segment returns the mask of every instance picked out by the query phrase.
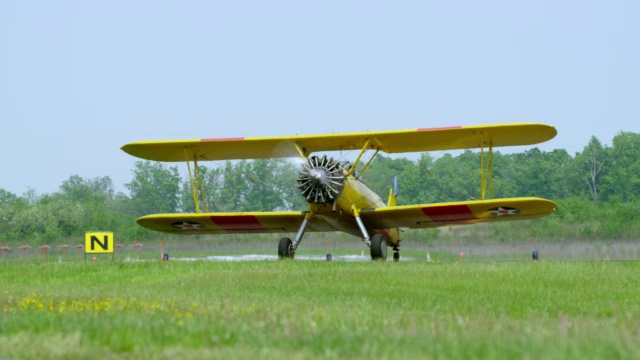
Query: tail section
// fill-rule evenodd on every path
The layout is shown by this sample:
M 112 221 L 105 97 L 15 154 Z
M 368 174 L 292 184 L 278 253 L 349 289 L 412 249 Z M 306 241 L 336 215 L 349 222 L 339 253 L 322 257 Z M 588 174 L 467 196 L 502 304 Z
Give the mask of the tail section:
M 387 207 L 393 207 L 397 206 L 398 186 L 398 181 L 397 176 L 394 176 L 393 187 L 390 189 L 389 196 L 387 203 Z M 394 244 L 396 245 L 400 242 L 399 235 L 399 228 L 393 228 L 389 230 L 389 236 Z
M 389 207 L 396 206 L 397 204 L 396 197 L 397 199 L 398 193 L 398 183 L 397 176 L 394 176 L 394 179 L 393 186 L 390 190 L 389 197 L 387 202 L 387 206 Z

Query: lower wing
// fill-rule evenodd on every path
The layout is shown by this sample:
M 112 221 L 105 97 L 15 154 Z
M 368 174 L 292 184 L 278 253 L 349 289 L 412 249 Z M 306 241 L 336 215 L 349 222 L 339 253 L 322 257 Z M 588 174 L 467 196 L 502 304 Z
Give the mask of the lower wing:
M 453 225 L 472 224 L 482 222 L 532 219 L 548 215 L 556 211 L 557 205 L 549 200 L 538 198 L 507 198 L 499 199 L 441 203 L 387 207 L 361 212 L 362 219 L 366 227 L 370 229 L 383 229 L 399 227 L 408 228 L 427 228 Z
M 139 225 L 153 230 L 171 233 L 188 234 L 218 234 L 241 233 L 275 233 L 298 232 L 305 215 L 303 212 L 238 212 L 236 213 L 157 214 L 140 217 L 137 221 Z M 321 219 L 313 218 L 307 227 L 307 231 L 335 231 L 336 229 L 330 226 Z
M 503 199 L 414 205 L 388 207 L 360 211 L 365 228 L 372 230 L 395 228 L 424 228 L 477 223 L 481 222 L 530 219 L 548 215 L 556 211 L 556 204 L 548 200 L 537 198 L 509 198 Z M 139 225 L 153 230 L 171 233 L 188 234 L 268 233 L 289 233 L 298 231 L 305 216 L 305 212 L 238 212 L 233 213 L 159 214 L 144 216 L 137 220 Z M 347 227 L 340 226 L 335 222 L 326 222 L 324 216 L 314 216 L 305 231 L 315 232 L 330 231 L 346 231 Z

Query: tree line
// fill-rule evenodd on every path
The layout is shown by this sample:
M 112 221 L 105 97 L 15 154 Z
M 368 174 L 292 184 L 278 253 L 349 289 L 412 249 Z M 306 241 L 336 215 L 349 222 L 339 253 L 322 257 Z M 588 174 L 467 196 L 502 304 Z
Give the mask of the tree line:
M 534 148 L 519 153 L 503 154 L 498 151 L 493 152 L 493 183 L 486 186 L 486 198 L 537 196 L 550 199 L 559 203 L 558 213 L 530 223 L 537 231 L 556 238 L 631 239 L 640 236 L 640 133 L 620 132 L 613 140 L 611 146 L 605 146 L 594 136 L 582 151 L 572 155 L 562 148 L 547 152 Z M 181 176 L 178 167 L 157 162 L 140 161 L 135 163 L 131 181 L 125 184 L 129 194 L 116 191 L 112 180 L 107 176 L 86 179 L 76 175 L 71 176 L 60 185 L 57 192 L 39 195 L 34 188 L 19 196 L 0 188 L 0 242 L 26 241 L 38 244 L 76 240 L 89 230 L 113 230 L 121 241 L 156 237 L 160 234 L 140 227 L 134 222 L 137 217 L 155 213 L 193 212 L 195 208 L 189 179 Z M 385 200 L 395 175 L 399 182 L 398 205 L 481 199 L 481 152 L 468 150 L 455 155 L 448 152 L 437 158 L 424 152 L 415 160 L 378 155 L 360 178 Z M 271 211 L 306 210 L 306 204 L 295 184 L 299 165 L 287 159 L 261 159 L 223 162 L 199 168 L 208 211 Z M 495 224 L 495 228 L 516 232 L 521 226 Z M 485 153 L 484 164 L 489 161 Z

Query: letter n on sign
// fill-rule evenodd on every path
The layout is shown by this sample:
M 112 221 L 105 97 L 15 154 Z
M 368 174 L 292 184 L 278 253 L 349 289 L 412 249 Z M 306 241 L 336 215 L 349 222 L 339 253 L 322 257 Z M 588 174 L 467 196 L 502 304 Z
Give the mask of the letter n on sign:
M 114 253 L 114 239 L 113 232 L 86 232 L 85 237 L 85 253 Z

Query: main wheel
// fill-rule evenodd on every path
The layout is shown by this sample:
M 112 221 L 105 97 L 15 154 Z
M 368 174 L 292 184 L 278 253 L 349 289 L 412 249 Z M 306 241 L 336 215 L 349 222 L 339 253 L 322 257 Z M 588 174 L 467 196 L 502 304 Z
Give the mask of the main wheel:
M 289 238 L 282 238 L 279 243 L 278 250 L 278 255 L 280 259 L 293 259 L 295 254 L 292 250 L 292 240 Z
M 378 260 L 385 261 L 387 257 L 387 244 L 385 238 L 382 234 L 376 234 L 372 236 L 370 248 L 372 260 Z

